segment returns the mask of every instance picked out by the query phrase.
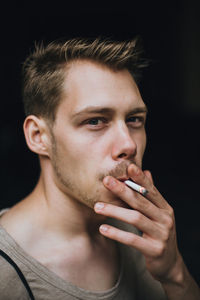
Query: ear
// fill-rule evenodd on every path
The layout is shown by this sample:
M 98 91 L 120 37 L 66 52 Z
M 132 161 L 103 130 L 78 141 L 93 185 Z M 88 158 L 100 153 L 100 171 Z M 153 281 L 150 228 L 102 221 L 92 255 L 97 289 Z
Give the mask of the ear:
M 41 118 L 39 118 L 34 115 L 30 115 L 25 119 L 23 129 L 24 129 L 24 133 L 27 145 L 31 151 L 32 151 L 40 155 L 50 156 L 49 155 L 49 148 L 51 143 L 49 129 L 45 121 Z

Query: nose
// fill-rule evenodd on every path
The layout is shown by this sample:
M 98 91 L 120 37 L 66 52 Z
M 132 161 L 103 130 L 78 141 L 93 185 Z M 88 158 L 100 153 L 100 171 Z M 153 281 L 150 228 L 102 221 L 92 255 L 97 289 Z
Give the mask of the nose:
M 135 141 L 134 142 L 133 134 L 131 137 L 128 127 L 125 125 L 127 124 L 122 124 L 118 125 L 115 133 L 113 137 L 112 156 L 113 159 L 116 160 L 133 159 L 135 156 L 137 152 L 137 145 Z

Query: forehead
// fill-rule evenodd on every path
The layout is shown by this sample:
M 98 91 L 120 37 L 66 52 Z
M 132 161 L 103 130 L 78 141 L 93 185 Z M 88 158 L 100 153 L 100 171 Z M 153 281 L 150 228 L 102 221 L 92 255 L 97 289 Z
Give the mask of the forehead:
M 114 109 L 132 109 L 138 106 L 144 106 L 139 90 L 134 80 L 128 70 L 114 71 L 105 66 L 92 62 L 82 60 L 84 61 L 73 62 L 67 70 L 63 88 L 63 94 L 60 108 L 67 110 L 70 113 L 74 113 L 75 111 L 85 109 L 89 106 L 110 107 Z

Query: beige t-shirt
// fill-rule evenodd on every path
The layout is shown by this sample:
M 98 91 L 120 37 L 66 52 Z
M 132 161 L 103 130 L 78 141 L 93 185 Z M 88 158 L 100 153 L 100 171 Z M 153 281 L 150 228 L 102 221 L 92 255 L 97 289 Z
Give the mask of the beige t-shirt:
M 73 300 L 77 299 L 88 300 L 109 300 L 113 299 L 118 300 L 165 300 L 167 299 L 163 290 L 159 282 L 155 281 L 150 274 L 146 271 L 143 256 L 136 250 L 124 245 L 119 244 L 121 259 L 120 275 L 115 285 L 109 290 L 101 292 L 93 292 L 91 287 L 91 291 L 80 288 L 61 278 L 26 253 L 4 229 L 1 225 L 0 227 L 0 249 L 10 256 L 14 262 L 18 265 L 25 277 L 31 289 L 36 300 Z M 30 299 L 26 290 L 15 270 L 4 258 L 0 256 L 0 300 L 24 300 Z M 124 228 L 124 224 L 111 219 L 111 223 L 116 225 L 120 228 Z M 128 228 L 126 225 L 126 229 L 133 231 L 132 227 Z

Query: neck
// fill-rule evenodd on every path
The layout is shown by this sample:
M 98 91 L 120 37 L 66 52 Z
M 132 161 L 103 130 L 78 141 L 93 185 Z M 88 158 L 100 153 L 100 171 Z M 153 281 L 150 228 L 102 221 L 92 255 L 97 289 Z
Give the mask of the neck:
M 69 197 L 60 190 L 52 181 L 51 176 L 45 176 L 41 173 L 38 183 L 33 191 L 25 200 L 29 213 L 31 210 L 31 215 L 33 218 L 34 224 L 37 224 L 39 229 L 51 232 L 56 234 L 56 236 L 63 237 L 69 239 L 73 239 L 79 237 L 86 237 L 90 239 L 93 239 L 99 236 L 99 232 L 98 228 L 105 218 L 105 217 L 96 214 L 92 208 L 88 207 L 77 200 Z

